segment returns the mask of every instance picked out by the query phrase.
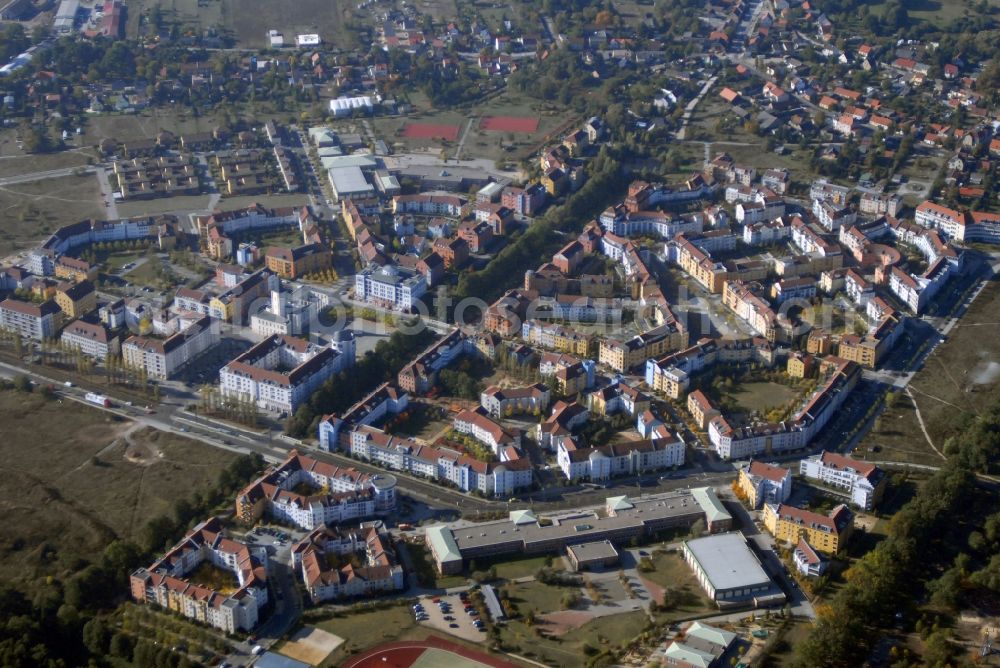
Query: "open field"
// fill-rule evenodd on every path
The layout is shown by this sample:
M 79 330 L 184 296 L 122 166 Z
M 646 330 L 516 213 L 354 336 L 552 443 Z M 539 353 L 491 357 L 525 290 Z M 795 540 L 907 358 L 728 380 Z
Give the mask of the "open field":
M 980 13 L 977 8 L 979 3 L 968 0 L 920 0 L 907 5 L 907 13 L 912 21 L 925 21 L 939 28 L 944 28 L 950 25 L 954 20 L 962 18 L 966 14 L 977 17 Z M 868 4 L 870 14 L 881 16 L 885 13 L 889 3 L 883 2 Z M 993 13 L 1000 4 L 999 0 L 987 0 L 986 4 Z
M 274 29 L 284 34 L 286 44 L 295 45 L 295 34 L 318 33 L 326 45 L 339 49 L 351 49 L 357 46 L 356 26 L 361 22 L 356 20 L 366 15 L 362 12 L 353 10 L 354 4 L 343 0 L 298 0 L 294 2 L 259 3 L 252 0 L 216 0 L 209 2 L 194 0 L 143 0 L 130 6 L 129 17 L 126 31 L 129 38 L 139 35 L 139 15 L 157 5 L 161 8 L 167 21 L 193 27 L 218 29 L 220 34 L 232 36 L 240 46 L 262 48 L 267 46 L 267 30 Z
M 705 594 L 694 575 L 679 553 L 673 553 L 657 550 L 652 553 L 651 558 L 655 570 L 648 572 L 639 571 L 639 577 L 662 591 L 654 594 L 660 603 L 666 600 L 675 602 L 671 609 L 664 614 L 670 619 L 680 619 L 714 611 L 718 608 Z
M 570 668 L 581 666 L 584 644 L 600 649 L 624 645 L 644 630 L 649 622 L 645 612 L 636 611 L 596 618 L 577 628 L 553 637 L 542 637 L 519 620 L 511 621 L 501 628 L 501 636 L 505 644 L 515 653 L 546 664 Z
M 133 422 L 114 419 L 107 413 L 66 400 L 61 405 L 38 394 L 29 395 L 12 391 L 0 391 L 0 419 L 5 437 L 0 441 L 0 457 L 4 462 L 5 474 L 0 482 L 0 509 L 7 521 L 0 544 L 0 581 L 18 581 L 28 585 L 37 579 L 74 570 L 77 558 L 95 558 L 115 538 L 136 538 L 150 517 L 172 512 L 172 503 L 209 487 L 217 479 L 218 471 L 236 456 L 172 434 L 137 428 Z
M 798 396 L 798 392 L 793 388 L 780 383 L 770 382 L 749 382 L 741 383 L 728 395 L 735 403 L 740 411 L 753 411 L 762 412 L 769 408 L 782 405 L 793 400 Z
M 532 134 L 538 131 L 539 119 L 534 117 L 498 116 L 485 116 L 480 120 L 479 129 L 482 131 L 505 132 L 523 134 Z
M 381 668 L 389 666 L 397 668 L 515 668 L 520 664 L 488 654 L 481 650 L 431 635 L 421 640 L 414 640 L 383 644 L 347 661 L 342 668 Z
M 32 247 L 45 238 L 59 227 L 88 218 L 103 218 L 104 213 L 98 182 L 94 175 L 62 177 L 0 187 L 0 256 Z
M 175 134 L 210 132 L 221 125 L 225 125 L 225 115 L 221 113 L 194 116 L 188 107 L 177 106 L 146 109 L 140 113 L 123 115 L 103 114 L 88 117 L 81 140 L 83 145 L 96 146 L 104 139 L 111 138 L 121 141 L 127 141 L 154 137 L 161 131 L 168 131 Z
M 20 175 L 35 172 L 42 172 L 52 170 L 87 166 L 93 157 L 81 151 L 66 151 L 43 154 L 25 154 L 14 146 L 10 131 L 0 133 L 2 139 L 2 147 L 0 153 L 0 178 Z
M 990 281 L 968 311 L 950 333 L 949 338 L 928 357 L 924 367 L 911 381 L 908 393 L 899 393 L 889 400 L 889 405 L 877 421 L 876 426 L 862 441 L 856 453 L 870 460 L 911 462 L 938 466 L 943 459 L 929 445 L 921 430 L 917 415 L 918 411 L 936 448 L 942 452 L 946 436 L 961 430 L 966 422 L 994 403 L 1000 390 L 1000 340 L 990 334 L 1000 325 L 1000 283 L 994 279 Z
M 307 626 L 297 632 L 286 642 L 281 646 L 281 653 L 294 659 L 314 665 L 318 665 L 344 642 L 344 639 L 316 627 Z
M 562 610 L 562 598 L 565 593 L 578 590 L 578 588 L 553 586 L 534 581 L 530 582 L 509 584 L 507 588 L 510 598 L 518 607 L 522 614 L 530 610 L 543 614 L 550 612 Z

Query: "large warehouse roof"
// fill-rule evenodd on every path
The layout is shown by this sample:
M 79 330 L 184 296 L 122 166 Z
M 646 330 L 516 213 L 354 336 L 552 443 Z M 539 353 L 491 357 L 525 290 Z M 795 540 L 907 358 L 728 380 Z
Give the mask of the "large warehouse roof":
M 685 541 L 684 546 L 697 562 L 715 590 L 724 591 L 760 586 L 769 586 L 772 582 L 761 566 L 757 558 L 747 545 L 745 537 L 740 532 L 731 532 Z

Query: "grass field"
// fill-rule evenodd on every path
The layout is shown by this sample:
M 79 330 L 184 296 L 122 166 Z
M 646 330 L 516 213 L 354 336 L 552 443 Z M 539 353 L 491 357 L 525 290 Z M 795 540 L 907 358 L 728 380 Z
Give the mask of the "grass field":
M 52 233 L 58 227 L 88 218 L 103 218 L 104 212 L 98 182 L 94 175 L 62 177 L 0 187 L 0 256 L 32 247 Z
M 511 647 L 514 653 L 545 664 L 569 668 L 576 668 L 582 664 L 584 644 L 600 649 L 607 647 L 619 647 L 626 644 L 645 629 L 650 620 L 644 612 L 636 611 L 597 618 L 577 628 L 555 637 L 541 637 L 533 630 L 520 621 L 511 621 L 502 627 L 501 636 L 505 645 Z
M 553 586 L 534 581 L 523 583 L 514 583 L 507 586 L 510 598 L 523 613 L 533 609 L 536 613 L 545 613 L 562 610 L 562 598 L 565 593 L 571 591 L 577 591 L 577 588 Z
M 973 16 L 980 14 L 975 7 L 978 3 L 967 0 L 920 0 L 907 5 L 907 13 L 911 20 L 925 21 L 939 28 L 945 28 L 955 20 L 966 14 Z M 884 14 L 887 6 L 885 2 L 869 4 L 869 10 L 872 14 L 880 16 Z M 991 12 L 1000 6 L 1000 0 L 987 0 L 987 4 L 990 8 Z
M 967 312 L 951 332 L 947 340 L 936 349 L 910 383 L 910 394 L 899 393 L 878 419 L 876 426 L 862 441 L 856 453 L 872 460 L 910 462 L 937 466 L 943 460 L 929 445 L 920 428 L 917 413 L 917 409 L 937 450 L 942 450 L 946 436 L 962 428 L 963 423 L 994 403 L 1000 390 L 1000 340 L 990 335 L 1000 324 L 1000 283 L 994 280 L 989 282 Z
M 648 572 L 638 572 L 641 578 L 674 593 L 675 606 L 663 614 L 672 619 L 679 619 L 717 610 L 715 605 L 705 594 L 690 568 L 678 554 L 661 551 L 654 551 L 651 557 L 655 570 Z
M 793 400 L 798 396 L 798 392 L 793 388 L 776 382 L 749 382 L 739 384 L 728 396 L 734 401 L 739 410 L 747 412 L 752 411 L 762 412 L 766 409 L 781 405 Z
M 20 175 L 25 173 L 38 172 L 67 168 L 86 167 L 93 158 L 84 152 L 72 151 L 66 151 L 55 153 L 31 155 L 26 155 L 15 147 L 12 154 L 7 155 L 4 150 L 0 162 L 0 178 Z M 0 134 L 5 148 L 11 144 L 8 140 L 11 136 L 9 131 Z
M 209 487 L 217 478 L 219 469 L 231 462 L 236 456 L 175 435 L 135 427 L 132 422 L 112 420 L 108 414 L 67 400 L 61 405 L 35 394 L 28 395 L 12 391 L 0 391 L 0 416 L 4 437 L 0 442 L 0 457 L 4 462 L 5 475 L 0 483 L 0 508 L 6 520 L 0 544 L 0 581 L 24 583 L 28 588 L 37 579 L 74 570 L 78 558 L 95 558 L 114 539 L 136 537 L 150 517 L 171 512 L 173 502 Z
M 259 48 L 267 47 L 267 31 L 274 29 L 284 34 L 286 44 L 295 45 L 295 34 L 318 33 L 327 47 L 349 50 L 358 46 L 357 29 L 366 15 L 363 11 L 355 10 L 355 4 L 346 0 L 303 0 L 260 3 L 253 0 L 143 0 L 130 5 L 129 18 L 126 30 L 128 38 L 139 35 L 139 16 L 154 6 L 159 6 L 168 20 L 185 26 L 203 28 L 216 28 L 220 34 L 232 36 L 240 46 Z

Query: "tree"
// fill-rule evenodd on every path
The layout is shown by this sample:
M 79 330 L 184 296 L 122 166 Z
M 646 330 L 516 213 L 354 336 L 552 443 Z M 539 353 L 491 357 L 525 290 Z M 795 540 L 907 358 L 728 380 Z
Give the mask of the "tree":
M 29 393 L 32 391 L 32 385 L 30 379 L 26 375 L 20 374 L 13 379 L 13 388 L 20 392 Z
M 103 656 L 107 654 L 109 649 L 110 632 L 104 619 L 100 617 L 95 617 L 89 621 L 84 625 L 82 635 L 84 644 L 95 656 Z

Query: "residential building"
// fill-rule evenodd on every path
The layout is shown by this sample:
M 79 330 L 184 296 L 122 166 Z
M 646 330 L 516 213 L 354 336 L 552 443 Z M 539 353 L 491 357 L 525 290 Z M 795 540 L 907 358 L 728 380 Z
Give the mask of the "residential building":
M 624 373 L 638 366 L 644 365 L 648 359 L 662 356 L 672 350 L 682 349 L 689 342 L 687 333 L 676 320 L 665 324 L 637 335 L 625 341 L 614 339 L 602 339 L 599 346 L 598 362 L 618 372 Z
M 532 413 L 539 413 L 547 408 L 551 399 L 551 393 L 545 385 L 540 383 L 536 383 L 527 387 L 513 388 L 502 388 L 492 385 L 480 394 L 480 404 L 492 417 L 501 417 L 515 414 Z
M 62 324 L 63 318 L 63 312 L 54 300 L 50 300 L 37 304 L 15 300 L 9 298 L 0 303 L 0 329 L 15 332 L 23 337 L 39 341 L 54 338 Z
M 625 475 L 636 475 L 683 465 L 685 458 L 685 444 L 680 438 L 664 429 L 660 431 L 665 436 L 652 439 L 611 444 L 598 447 L 577 447 L 571 438 L 561 440 L 557 448 L 557 463 L 567 480 L 574 481 L 581 479 L 593 481 L 602 481 Z
M 93 284 L 89 281 L 84 280 L 77 283 L 62 282 L 57 285 L 54 298 L 62 311 L 66 319 L 78 318 L 97 309 L 97 294 Z
M 128 338 L 122 346 L 122 354 L 125 365 L 134 369 L 144 368 L 149 378 L 163 380 L 170 378 L 206 350 L 218 344 L 220 340 L 220 321 L 208 316 L 203 316 L 184 329 L 164 339 L 156 339 L 151 337 L 134 335 Z
M 792 470 L 754 460 L 739 470 L 738 485 L 741 492 L 745 497 L 751 508 L 759 509 L 766 503 L 786 503 L 792 491 Z
M 785 504 L 764 504 L 762 519 L 767 530 L 778 540 L 790 545 L 796 545 L 803 539 L 816 550 L 824 554 L 834 555 L 845 545 L 853 529 L 853 515 L 846 505 L 837 505 L 827 516 Z
M 887 485 L 888 477 L 883 470 L 871 463 L 858 460 L 836 453 L 825 451 L 801 461 L 799 472 L 803 477 L 834 489 L 846 496 L 850 504 L 867 511 L 871 510 L 880 500 Z
M 265 515 L 278 521 L 287 522 L 310 531 L 325 525 L 365 519 L 391 511 L 396 505 L 396 479 L 390 475 L 364 473 L 357 470 L 319 461 L 292 450 L 285 461 L 268 469 L 261 477 L 247 485 L 237 496 L 235 507 L 235 518 L 246 525 L 252 525 Z
M 341 529 L 325 525 L 314 530 L 292 547 L 293 570 L 298 572 L 313 603 L 369 596 L 401 590 L 405 587 L 404 572 L 397 558 L 391 536 L 372 526 L 355 529 Z M 346 564 L 338 567 L 334 565 L 338 561 Z
M 77 349 L 84 354 L 101 361 L 105 360 L 109 355 L 117 356 L 120 351 L 120 341 L 119 337 L 111 333 L 104 324 L 98 321 L 94 322 L 84 319 L 79 319 L 68 324 L 63 330 L 60 338 L 64 346 L 70 349 Z
M 389 309 L 408 312 L 413 310 L 416 304 L 427 290 L 427 283 L 424 275 L 416 271 L 396 266 L 370 266 L 358 273 L 355 279 L 355 299 Z
M 332 267 L 333 252 L 322 243 L 310 243 L 294 247 L 269 247 L 265 254 L 265 261 L 266 267 L 280 277 L 286 279 L 297 279 L 309 274 L 321 272 Z
M 811 577 L 817 577 L 821 575 L 825 572 L 828 565 L 828 560 L 826 559 L 809 544 L 805 538 L 801 538 L 798 543 L 792 555 L 793 561 L 797 571 L 804 576 Z
M 354 356 L 342 355 L 332 347 L 323 347 L 302 339 L 286 336 L 274 335 L 261 341 L 220 369 L 220 393 L 223 398 L 250 401 L 260 409 L 290 415 L 328 379 L 354 363 Z
M 188 618 L 208 625 L 229 634 L 239 631 L 249 631 L 257 626 L 260 610 L 268 603 L 267 570 L 267 551 L 261 546 L 250 546 L 226 535 L 218 518 L 213 517 L 197 525 L 176 545 L 149 567 L 136 570 L 130 576 L 131 597 L 138 603 L 155 604 Z M 191 581 L 189 575 L 203 564 L 231 572 L 238 585 L 234 591 L 224 593 Z

